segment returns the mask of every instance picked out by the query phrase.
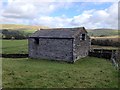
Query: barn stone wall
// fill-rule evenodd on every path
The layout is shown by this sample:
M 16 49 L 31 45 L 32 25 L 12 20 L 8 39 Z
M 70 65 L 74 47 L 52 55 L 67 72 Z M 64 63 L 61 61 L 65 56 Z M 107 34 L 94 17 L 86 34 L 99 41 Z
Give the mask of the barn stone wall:
M 88 52 L 90 48 L 90 40 L 88 36 L 87 35 L 86 33 L 86 39 L 85 40 L 81 40 L 80 38 L 80 34 L 77 36 L 76 37 L 73 42 L 73 58 L 75 62 L 77 60 L 88 55 Z
M 48 39 L 50 38 L 46 39 L 47 38 L 43 39 L 45 38 L 39 38 L 39 44 L 37 44 L 35 43 L 35 39 L 33 38 L 29 38 L 29 57 L 34 58 L 48 59 L 59 60 L 72 61 L 73 59 L 73 54 L 72 49 L 73 51 L 72 47 L 73 49 L 73 39 Z

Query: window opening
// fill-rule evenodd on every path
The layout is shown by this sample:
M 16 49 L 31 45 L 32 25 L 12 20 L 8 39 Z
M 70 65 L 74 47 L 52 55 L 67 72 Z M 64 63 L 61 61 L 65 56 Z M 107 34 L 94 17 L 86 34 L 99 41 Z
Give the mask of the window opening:
M 35 44 L 37 44 L 38 46 L 39 42 L 39 38 L 34 38 Z

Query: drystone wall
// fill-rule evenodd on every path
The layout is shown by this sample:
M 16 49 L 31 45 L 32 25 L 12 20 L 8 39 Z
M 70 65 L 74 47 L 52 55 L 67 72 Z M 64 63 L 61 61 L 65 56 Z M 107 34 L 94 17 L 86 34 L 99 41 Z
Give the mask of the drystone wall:
M 85 40 L 81 40 L 79 35 L 74 39 L 73 44 L 73 56 L 74 60 L 77 60 L 88 55 L 88 52 L 90 48 L 90 40 L 86 35 L 86 39 Z
M 58 39 L 48 39 L 50 38 L 46 39 L 47 38 L 43 39 L 45 38 L 39 38 L 39 44 L 37 44 L 35 43 L 35 39 L 33 38 L 29 38 L 29 57 L 34 58 L 48 59 L 59 60 L 63 60 L 71 62 L 73 59 L 73 55 L 72 50 L 73 46 L 72 42 L 73 44 L 73 39 L 60 39 L 62 38 Z

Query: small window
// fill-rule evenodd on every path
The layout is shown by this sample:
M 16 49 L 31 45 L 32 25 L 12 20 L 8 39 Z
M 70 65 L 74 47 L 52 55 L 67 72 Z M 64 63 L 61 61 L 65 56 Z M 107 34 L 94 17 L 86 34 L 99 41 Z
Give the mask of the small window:
M 85 34 L 81 34 L 80 36 L 80 40 L 86 40 L 86 35 Z
M 34 38 L 34 42 L 35 44 L 39 44 L 39 38 Z

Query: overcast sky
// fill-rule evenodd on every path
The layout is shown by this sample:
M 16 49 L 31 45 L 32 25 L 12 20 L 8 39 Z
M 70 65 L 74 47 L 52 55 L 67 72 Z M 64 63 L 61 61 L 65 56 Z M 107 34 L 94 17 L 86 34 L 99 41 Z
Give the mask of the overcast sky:
M 118 27 L 118 0 L 62 0 L 64 1 L 60 0 L 0 0 L 0 23 L 3 24 L 16 24 L 35 25 L 42 25 L 52 27 L 81 27 L 83 26 L 88 29 L 89 28 L 110 28 L 117 29 Z

